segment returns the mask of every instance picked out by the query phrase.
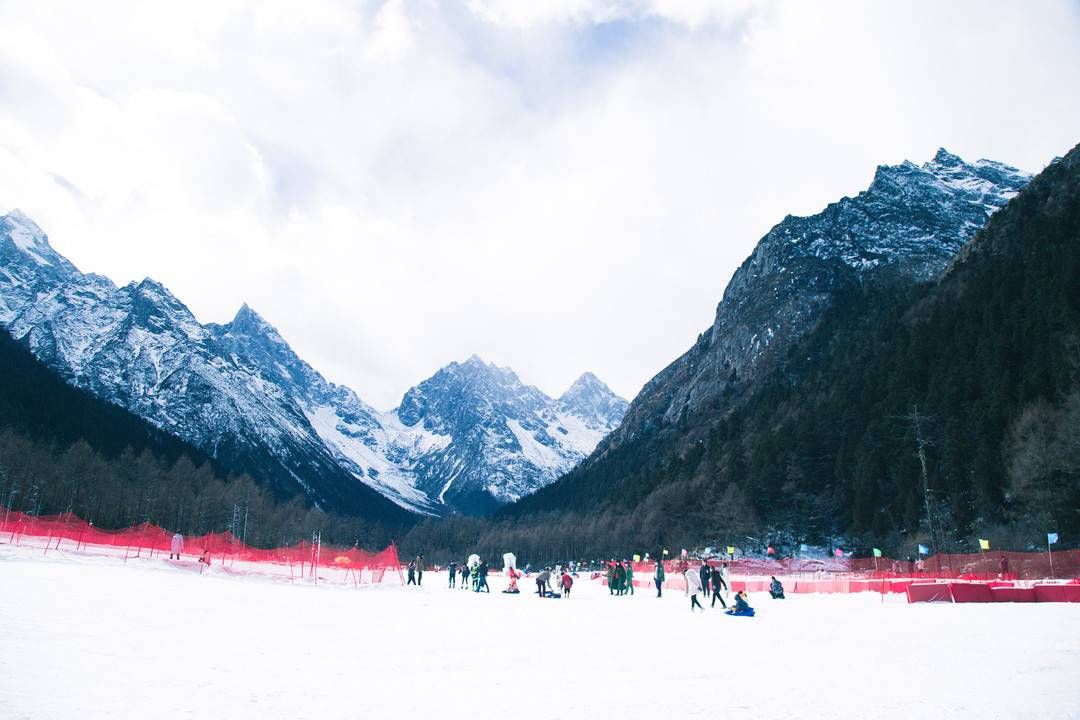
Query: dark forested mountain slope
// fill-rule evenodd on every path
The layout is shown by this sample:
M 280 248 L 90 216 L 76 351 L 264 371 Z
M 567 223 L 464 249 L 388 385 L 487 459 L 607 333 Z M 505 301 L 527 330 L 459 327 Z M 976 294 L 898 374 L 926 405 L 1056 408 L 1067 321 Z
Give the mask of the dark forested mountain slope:
M 592 458 L 558 482 L 506 510 L 507 526 L 550 525 L 573 516 L 563 528 L 585 544 L 610 542 L 648 547 L 661 538 L 685 542 L 714 538 L 824 539 L 839 534 L 907 548 L 916 536 L 947 547 L 977 532 L 1013 535 L 1013 544 L 1035 542 L 1043 531 L 1080 532 L 1079 455 L 1075 438 L 1080 431 L 1077 371 L 1080 343 L 1080 149 L 1052 164 L 1000 212 L 947 264 L 941 261 L 936 273 L 909 275 L 914 282 L 853 282 L 832 289 L 830 301 L 810 330 L 777 355 L 748 397 L 664 420 L 654 413 L 651 432 L 624 432 L 619 442 L 602 444 Z M 926 493 L 918 448 L 926 459 Z M 632 422 L 633 405 L 622 428 Z M 686 392 L 679 383 L 672 397 Z

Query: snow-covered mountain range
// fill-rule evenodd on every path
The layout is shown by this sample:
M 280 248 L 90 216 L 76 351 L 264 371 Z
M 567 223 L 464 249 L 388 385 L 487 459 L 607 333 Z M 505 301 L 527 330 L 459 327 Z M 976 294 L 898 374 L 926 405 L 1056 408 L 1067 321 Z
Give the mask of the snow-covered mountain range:
M 372 489 L 409 511 L 438 515 L 454 511 L 475 513 L 487 511 L 546 485 L 577 464 L 620 422 L 628 404 L 587 372 L 559 399 L 521 382 L 513 371 L 487 364 L 475 356 L 462 363 L 452 363 L 406 393 L 399 408 L 383 413 L 364 403 L 353 390 L 327 381 L 293 351 L 276 329 L 245 304 L 229 324 L 201 324 L 167 288 L 150 279 L 119 287 L 103 276 L 82 273 L 51 247 L 44 232 L 16 209 L 0 219 L 0 324 L 65 379 L 125 408 L 202 449 L 228 466 L 263 479 L 285 496 L 301 492 L 324 508 L 378 517 L 385 515 Z

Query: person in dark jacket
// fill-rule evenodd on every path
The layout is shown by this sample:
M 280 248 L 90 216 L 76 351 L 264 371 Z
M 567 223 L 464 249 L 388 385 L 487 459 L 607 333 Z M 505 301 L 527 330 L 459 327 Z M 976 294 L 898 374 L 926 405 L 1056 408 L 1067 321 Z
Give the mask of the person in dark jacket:
M 415 561 L 411 560 L 408 565 L 407 570 L 407 585 L 412 585 L 416 584 L 415 567 Z
M 708 597 L 710 593 L 710 589 L 711 569 L 707 562 L 704 562 L 699 570 L 699 575 L 702 587 L 703 595 L 704 597 Z
M 741 591 L 735 595 L 735 607 L 726 611 L 727 614 L 735 616 L 742 616 L 753 617 L 755 613 L 754 609 L 748 605 L 747 599 L 747 595 L 745 591 Z
M 628 592 L 631 597 L 634 593 L 633 580 L 633 568 L 631 563 L 628 559 L 625 563 L 625 573 L 624 592 Z
M 614 595 L 616 590 L 616 572 L 614 559 L 608 565 L 607 577 L 609 589 L 609 595 Z
M 487 583 L 488 567 L 486 560 L 482 560 L 478 569 L 478 580 L 476 590 L 476 592 L 484 591 L 490 593 L 490 589 Z
M 448 571 L 449 588 L 455 588 L 456 579 L 457 573 L 457 565 L 455 561 L 450 561 L 447 567 Z
M 421 584 L 424 564 L 423 555 L 422 553 L 417 556 L 416 561 L 416 583 L 419 587 Z
M 616 565 L 615 571 L 616 593 L 619 596 L 625 594 L 626 570 L 621 560 Z
M 460 567 L 460 589 L 468 589 L 469 568 L 468 567 L 467 562 L 463 562 Z
M 656 564 L 656 569 L 654 575 L 654 581 L 657 591 L 657 598 L 662 598 L 662 587 L 665 580 L 665 570 L 662 562 L 658 561 Z
M 771 578 L 770 588 L 769 592 L 773 599 L 785 599 L 784 590 L 780 581 L 773 575 Z
M 728 589 L 726 583 L 723 578 L 719 568 L 712 568 L 711 573 L 711 578 L 712 596 L 711 607 L 715 607 L 716 600 L 719 600 L 723 608 L 728 609 L 722 593 L 722 589 L 724 592 Z

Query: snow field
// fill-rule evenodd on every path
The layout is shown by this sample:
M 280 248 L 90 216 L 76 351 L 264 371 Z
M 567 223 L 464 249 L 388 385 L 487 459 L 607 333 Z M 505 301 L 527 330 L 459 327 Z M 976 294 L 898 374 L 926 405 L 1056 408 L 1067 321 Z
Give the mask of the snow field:
M 457 718 L 487 716 L 522 718 L 754 718 L 1034 718 L 1049 720 L 1080 717 L 1080 606 L 1064 604 L 907 605 L 901 598 L 876 595 L 801 595 L 774 602 L 763 593 L 750 596 L 758 618 L 731 618 L 714 609 L 691 615 L 685 595 L 666 591 L 663 600 L 640 588 L 633 597 L 611 598 L 603 585 L 580 576 L 570 600 L 538 599 L 532 578 L 521 579 L 522 595 L 501 595 L 506 580 L 493 574 L 491 596 L 446 587 L 446 573 L 425 573 L 422 588 L 386 584 L 359 588 L 329 580 L 316 586 L 263 577 L 236 577 L 216 568 L 204 573 L 159 559 L 122 560 L 0 545 L 0 718 L 44 720 L 55 718 Z

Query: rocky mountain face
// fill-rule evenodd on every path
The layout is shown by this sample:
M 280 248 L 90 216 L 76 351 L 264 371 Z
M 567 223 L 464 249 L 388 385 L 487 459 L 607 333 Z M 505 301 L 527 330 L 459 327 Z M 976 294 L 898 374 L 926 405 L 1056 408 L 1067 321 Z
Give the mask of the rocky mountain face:
M 719 304 L 713 325 L 701 334 L 693 347 L 650 381 L 633 402 L 622 425 L 598 449 L 597 456 L 625 441 L 700 416 L 717 416 L 732 406 L 757 380 L 773 369 L 796 340 L 810 331 L 838 296 L 850 289 L 872 283 L 910 284 L 929 280 L 942 271 L 968 238 L 1029 181 L 1029 175 L 989 159 L 967 163 L 941 148 L 931 161 L 919 166 L 907 161 L 897 166 L 879 166 L 870 187 L 853 198 L 845 197 L 810 217 L 788 217 L 771 229 L 733 276 Z
M 117 288 L 108 278 L 82 272 L 52 249 L 44 233 L 24 214 L 14 210 L 0 220 L 0 324 L 65 379 L 152 422 L 229 466 L 265 481 L 285 497 L 301 493 L 323 508 L 382 519 L 401 518 L 401 508 L 425 514 L 485 511 L 547 484 L 582 460 L 619 421 L 627 405 L 591 375 L 585 375 L 562 398 L 552 399 L 519 381 L 512 371 L 486 365 L 476 358 L 449 366 L 407 393 L 399 410 L 380 412 L 364 403 L 351 389 L 331 383 L 300 358 L 274 328 L 245 304 L 230 323 L 202 325 L 168 289 L 151 279 Z

